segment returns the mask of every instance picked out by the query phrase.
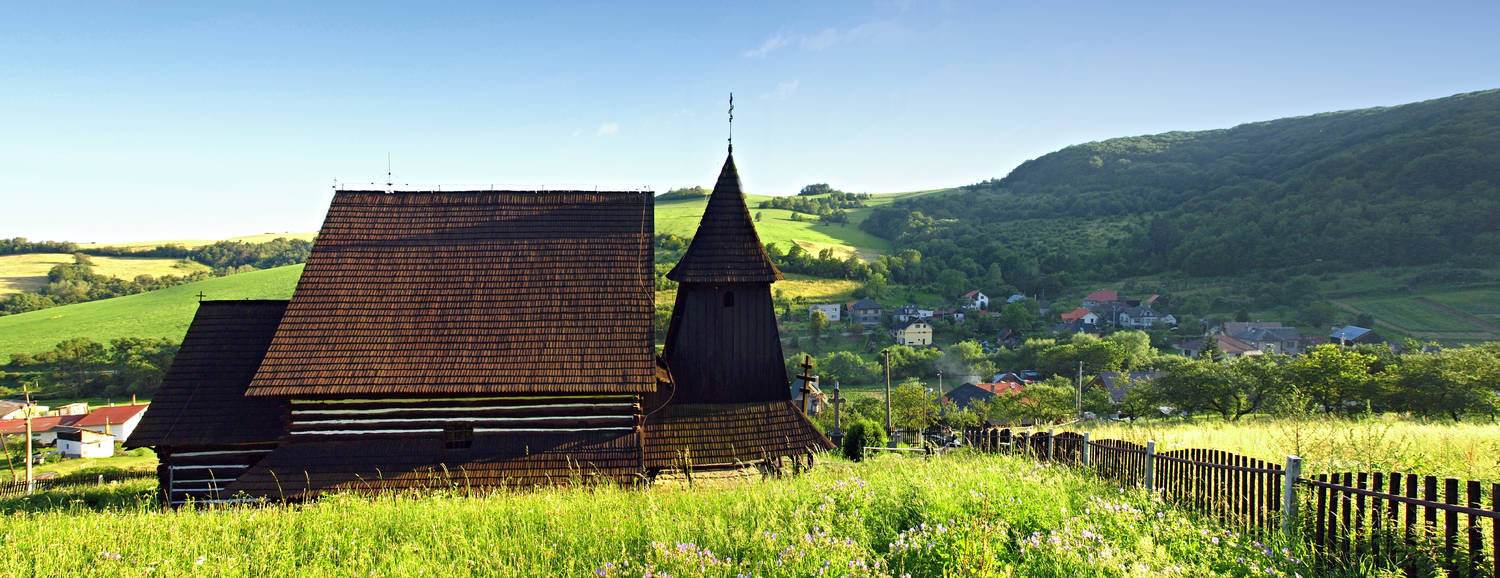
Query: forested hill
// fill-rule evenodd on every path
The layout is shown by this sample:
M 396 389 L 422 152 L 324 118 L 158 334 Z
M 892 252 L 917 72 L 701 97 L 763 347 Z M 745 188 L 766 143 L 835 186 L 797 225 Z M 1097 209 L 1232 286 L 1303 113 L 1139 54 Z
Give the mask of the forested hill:
M 1061 284 L 1163 272 L 1197 275 L 1231 275 L 1270 269 L 1307 273 L 1451 260 L 1458 268 L 1490 266 L 1500 250 L 1500 89 L 1393 107 L 1357 110 L 1247 124 L 1229 129 L 1123 138 L 1072 146 L 1024 163 L 1004 178 L 968 186 L 952 194 L 917 198 L 877 210 L 862 226 L 868 231 L 893 240 L 897 247 L 960 265 L 998 260 L 1006 265 L 1007 280 L 1025 290 L 1046 290 Z

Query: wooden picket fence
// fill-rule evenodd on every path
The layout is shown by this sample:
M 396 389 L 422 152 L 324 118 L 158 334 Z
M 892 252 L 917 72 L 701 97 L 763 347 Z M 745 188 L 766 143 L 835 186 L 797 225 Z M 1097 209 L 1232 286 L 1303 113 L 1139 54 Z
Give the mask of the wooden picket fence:
M 1310 543 L 1322 563 L 1328 563 L 1356 556 L 1365 557 L 1418 574 L 1430 573 L 1432 564 L 1457 576 L 1500 576 L 1500 484 L 1388 472 L 1353 472 L 1302 476 L 1300 458 L 1291 455 L 1283 465 L 1213 449 L 1186 449 L 1158 452 L 1153 441 L 1144 446 L 1121 440 L 1091 440 L 1088 433 L 1010 430 L 990 428 L 965 431 L 971 447 L 979 451 L 1026 455 L 1043 462 L 1087 468 L 1100 477 L 1125 486 L 1149 487 L 1177 507 L 1213 516 L 1226 525 L 1251 533 L 1279 532 Z
M 60 480 L 42 479 L 34 481 L 31 491 L 37 493 L 70 490 L 99 486 L 114 482 L 148 478 L 155 479 L 155 472 L 127 472 L 118 474 L 79 478 L 65 478 Z M 28 484 L 23 480 L 0 482 L 0 498 L 26 495 L 28 491 Z

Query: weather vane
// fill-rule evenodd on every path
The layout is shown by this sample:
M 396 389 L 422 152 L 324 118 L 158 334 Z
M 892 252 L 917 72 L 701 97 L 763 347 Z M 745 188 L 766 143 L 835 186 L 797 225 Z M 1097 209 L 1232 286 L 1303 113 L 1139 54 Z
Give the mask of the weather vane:
M 732 154 L 732 134 L 733 112 L 734 107 L 733 104 L 733 96 L 731 91 L 729 98 L 729 107 L 728 112 L 729 128 L 728 149 Z

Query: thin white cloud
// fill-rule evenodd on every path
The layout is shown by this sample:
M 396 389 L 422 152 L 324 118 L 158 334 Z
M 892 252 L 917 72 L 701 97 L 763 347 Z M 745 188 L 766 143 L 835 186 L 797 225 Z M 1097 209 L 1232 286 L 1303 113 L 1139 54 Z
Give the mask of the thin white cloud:
M 745 52 L 745 56 L 749 58 L 763 58 L 771 52 L 791 44 L 792 39 L 779 33 L 764 41 L 760 47 Z
M 764 58 L 770 53 L 789 46 L 795 46 L 804 50 L 821 51 L 843 43 L 890 38 L 901 34 L 902 30 L 896 23 L 888 21 L 870 21 L 844 31 L 834 28 L 826 28 L 814 34 L 792 35 L 778 33 L 765 40 L 758 48 L 748 50 L 743 54 L 748 58 Z
M 600 125 L 596 132 L 596 136 L 611 136 L 619 132 L 619 126 L 617 122 L 609 121 L 611 122 L 606 122 Z
M 581 136 L 582 132 L 581 130 L 576 130 L 576 129 L 572 132 L 572 136 L 575 137 Z
M 800 81 L 796 80 L 779 83 L 773 91 L 763 94 L 761 98 L 773 100 L 786 100 L 792 96 L 797 91 Z

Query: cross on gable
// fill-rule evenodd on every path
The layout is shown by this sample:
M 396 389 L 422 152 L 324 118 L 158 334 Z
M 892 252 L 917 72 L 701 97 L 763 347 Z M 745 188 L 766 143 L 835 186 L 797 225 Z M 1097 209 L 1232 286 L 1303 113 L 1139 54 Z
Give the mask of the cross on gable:
M 197 295 L 199 301 L 201 304 L 204 300 L 206 296 L 201 290 Z

